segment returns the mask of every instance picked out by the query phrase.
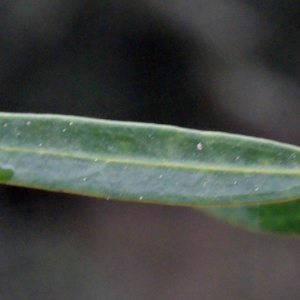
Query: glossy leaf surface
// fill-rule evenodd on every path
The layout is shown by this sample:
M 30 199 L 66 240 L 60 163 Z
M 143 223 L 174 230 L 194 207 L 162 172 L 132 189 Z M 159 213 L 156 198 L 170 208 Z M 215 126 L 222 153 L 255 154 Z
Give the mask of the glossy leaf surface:
M 300 197 L 300 152 L 299 148 L 279 143 L 236 135 L 183 129 L 178 127 L 122 122 L 107 121 L 67 116 L 23 114 L 11 114 L 1 113 L 0 118 L 0 181 L 6 184 L 124 200 L 182 205 L 204 205 L 261 204 L 279 201 L 293 200 Z

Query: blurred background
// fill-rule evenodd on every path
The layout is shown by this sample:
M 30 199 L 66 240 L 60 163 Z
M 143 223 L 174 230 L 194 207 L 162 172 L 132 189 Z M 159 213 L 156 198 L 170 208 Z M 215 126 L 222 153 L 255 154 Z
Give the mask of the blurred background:
M 170 124 L 191 128 L 231 132 L 269 138 L 300 145 L 300 1 L 296 0 L 138 0 L 123 1 L 83 0 L 12 0 L 0 2 L 0 111 L 70 114 L 100 118 Z M 165 300 L 300 299 L 300 240 L 295 238 L 263 234 L 236 228 L 207 216 L 200 211 L 187 208 L 110 201 L 19 188 L 1 187 L 0 214 L 0 300 L 46 299 Z

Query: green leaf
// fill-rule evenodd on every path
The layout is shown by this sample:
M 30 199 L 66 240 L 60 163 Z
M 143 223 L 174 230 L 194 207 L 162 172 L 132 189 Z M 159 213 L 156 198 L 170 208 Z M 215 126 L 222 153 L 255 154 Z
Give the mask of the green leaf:
M 300 200 L 264 205 L 263 205 L 232 207 L 208 207 L 203 210 L 216 217 L 218 217 L 237 225 L 246 227 L 250 229 L 267 231 L 269 232 L 289 234 L 300 234 Z
M 6 184 L 124 200 L 195 206 L 204 205 L 260 204 L 292 200 L 300 198 L 300 150 L 296 147 L 266 140 L 214 132 L 205 132 L 169 126 L 108 121 L 68 116 L 1 113 L 0 118 L 0 173 L 0 181 Z

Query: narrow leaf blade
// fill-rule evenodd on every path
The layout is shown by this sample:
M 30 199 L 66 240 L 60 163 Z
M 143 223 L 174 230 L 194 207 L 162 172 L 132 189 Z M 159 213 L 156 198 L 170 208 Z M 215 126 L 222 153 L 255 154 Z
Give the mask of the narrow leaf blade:
M 98 120 L 69 116 L 1 113 L 0 118 L 0 173 L 10 171 L 13 175 L 0 177 L 0 182 L 13 185 L 124 200 L 195 206 L 204 205 L 261 204 L 280 201 L 286 201 L 300 198 L 300 148 L 271 141 L 215 132 L 205 132 L 169 126 Z

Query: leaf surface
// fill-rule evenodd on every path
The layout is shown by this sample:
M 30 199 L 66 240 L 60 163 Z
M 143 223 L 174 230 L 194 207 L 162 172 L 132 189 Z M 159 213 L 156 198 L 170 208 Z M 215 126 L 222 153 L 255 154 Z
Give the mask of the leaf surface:
M 204 211 L 214 216 L 225 220 L 237 225 L 245 227 L 251 230 L 259 230 L 276 233 L 287 234 L 300 234 L 300 200 L 278 203 L 263 205 L 242 206 L 236 207 L 210 207 L 204 208 Z
M 300 199 L 300 150 L 296 147 L 266 140 L 216 132 L 206 132 L 161 125 L 108 121 L 68 116 L 1 113 L 0 118 L 0 182 L 7 184 L 56 191 L 123 200 L 194 206 L 209 205 L 242 205 L 261 204 Z

